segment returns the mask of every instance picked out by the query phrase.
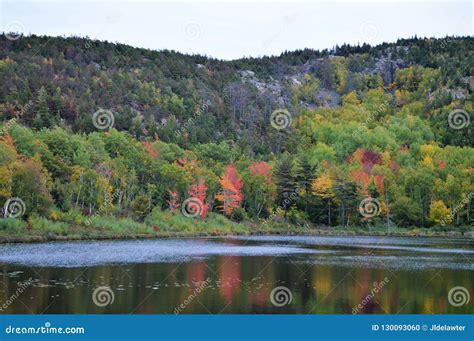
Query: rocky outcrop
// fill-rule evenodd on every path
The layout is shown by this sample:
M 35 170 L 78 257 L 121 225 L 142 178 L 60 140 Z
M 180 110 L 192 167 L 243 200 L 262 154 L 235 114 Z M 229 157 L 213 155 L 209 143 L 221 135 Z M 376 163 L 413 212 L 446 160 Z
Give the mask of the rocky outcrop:
M 408 65 L 402 59 L 393 60 L 386 58 L 381 58 L 376 61 L 375 66 L 371 73 L 379 74 L 382 78 L 385 86 L 390 84 L 394 82 L 395 78 L 395 73 L 397 69 L 406 67 Z

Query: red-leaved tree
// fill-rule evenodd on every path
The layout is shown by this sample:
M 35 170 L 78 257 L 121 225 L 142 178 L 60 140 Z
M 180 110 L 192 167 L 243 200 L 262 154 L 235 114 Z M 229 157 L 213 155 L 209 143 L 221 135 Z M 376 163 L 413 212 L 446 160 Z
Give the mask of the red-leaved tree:
M 209 207 L 208 204 L 205 203 L 207 187 L 204 181 L 200 180 L 198 183 L 193 185 L 189 188 L 188 193 L 189 197 L 195 198 L 199 200 L 200 204 L 202 204 L 202 206 L 200 209 L 200 215 L 199 215 L 201 219 L 204 219 L 207 215 Z
M 170 211 L 173 213 L 180 207 L 179 200 L 179 194 L 175 191 L 168 191 L 169 195 L 169 198 L 168 203 Z
M 271 172 L 272 168 L 267 162 L 263 161 L 261 162 L 255 163 L 250 165 L 249 168 L 250 173 L 255 176 L 260 175 L 266 178 L 267 183 L 271 183 L 272 181 L 271 176 Z

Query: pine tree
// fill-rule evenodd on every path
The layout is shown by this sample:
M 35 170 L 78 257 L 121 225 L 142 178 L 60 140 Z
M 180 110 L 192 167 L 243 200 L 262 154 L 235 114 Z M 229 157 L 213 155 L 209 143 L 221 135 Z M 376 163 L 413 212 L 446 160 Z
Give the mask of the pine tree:
M 302 154 L 296 159 L 295 176 L 297 183 L 298 188 L 303 197 L 303 204 L 306 214 L 310 205 L 310 198 L 311 188 L 312 182 L 315 176 L 315 168 L 310 162 L 309 158 L 306 154 Z
M 49 114 L 48 99 L 48 94 L 44 86 L 39 89 L 38 93 L 35 107 L 36 115 L 34 119 L 33 126 L 38 129 L 45 127 L 50 128 L 53 124 L 53 117 Z
M 283 154 L 281 158 L 279 163 L 278 163 L 274 172 L 275 183 L 277 187 L 277 201 L 281 206 L 285 199 L 289 198 L 297 190 L 296 181 L 292 174 L 292 162 L 288 154 Z

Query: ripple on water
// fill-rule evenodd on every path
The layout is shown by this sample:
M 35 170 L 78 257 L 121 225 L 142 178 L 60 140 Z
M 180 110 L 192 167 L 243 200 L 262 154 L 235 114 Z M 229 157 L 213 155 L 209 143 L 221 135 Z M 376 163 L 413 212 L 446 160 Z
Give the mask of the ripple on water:
M 202 239 L 187 240 L 153 240 L 119 241 L 77 242 L 59 242 L 35 244 L 16 244 L 0 246 L 0 263 L 47 267 L 81 267 L 111 264 L 150 263 L 175 263 L 201 260 L 211 256 L 219 255 L 238 256 L 286 256 L 296 254 L 332 253 L 336 251 L 307 249 L 303 246 L 283 245 L 240 245 L 232 243 L 219 242 Z
M 414 269 L 436 268 L 473 269 L 473 253 L 471 240 L 454 240 L 434 238 L 366 237 L 282 236 L 252 236 L 248 237 L 197 239 L 138 240 L 130 241 L 59 242 L 32 244 L 12 244 L 0 246 L 0 263 L 45 267 L 86 267 L 115 264 L 158 263 L 173 263 L 198 261 L 215 256 L 253 256 L 290 257 L 295 261 L 322 264 L 358 267 L 380 267 Z M 17 276 L 20 272 L 10 273 L 10 276 Z
M 392 256 L 376 256 L 370 255 L 358 256 L 354 255 L 342 256 L 338 255 L 334 257 L 318 257 L 293 261 L 294 263 L 329 266 L 338 266 L 356 268 L 382 268 L 396 270 L 409 270 L 407 271 L 434 269 L 439 269 L 474 270 L 474 265 L 472 260 L 455 257 L 441 257 L 431 256 L 433 257 L 407 256 L 394 255 Z

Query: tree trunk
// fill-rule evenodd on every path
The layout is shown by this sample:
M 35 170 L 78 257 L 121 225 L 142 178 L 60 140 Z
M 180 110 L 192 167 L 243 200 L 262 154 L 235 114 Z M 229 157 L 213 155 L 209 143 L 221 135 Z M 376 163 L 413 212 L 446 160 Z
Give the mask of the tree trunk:
M 331 200 L 329 197 L 328 202 L 328 225 L 331 226 Z

